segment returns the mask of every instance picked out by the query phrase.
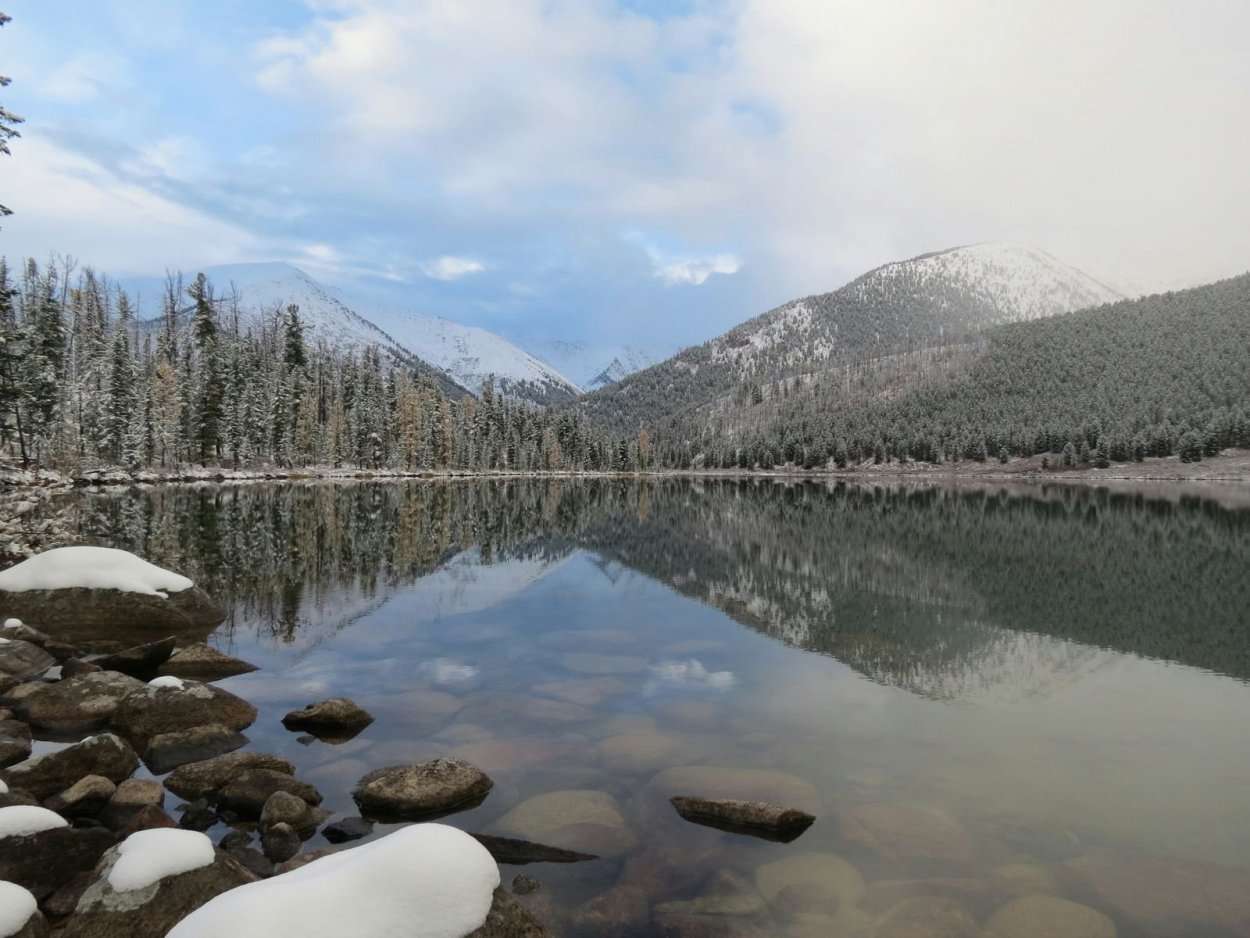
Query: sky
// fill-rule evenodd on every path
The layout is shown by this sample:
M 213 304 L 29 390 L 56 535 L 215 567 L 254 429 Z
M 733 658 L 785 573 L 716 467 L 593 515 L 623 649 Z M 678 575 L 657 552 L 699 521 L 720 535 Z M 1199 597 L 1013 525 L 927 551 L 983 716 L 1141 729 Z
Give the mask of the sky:
M 878 264 L 960 244 L 1004 240 L 1034 245 L 1112 284 L 1148 291 L 1194 284 L 1250 270 L 1250 4 L 1220 0 L 854 0 L 305 0 L 2 0 L 13 21 L 0 32 L 1 105 L 27 119 L 0 165 L 0 200 L 16 212 L 0 225 L 0 253 L 7 257 L 68 255 L 116 279 L 230 263 L 283 260 L 347 291 L 528 339 L 564 339 L 668 349 L 701 340 L 789 299 L 835 288 Z

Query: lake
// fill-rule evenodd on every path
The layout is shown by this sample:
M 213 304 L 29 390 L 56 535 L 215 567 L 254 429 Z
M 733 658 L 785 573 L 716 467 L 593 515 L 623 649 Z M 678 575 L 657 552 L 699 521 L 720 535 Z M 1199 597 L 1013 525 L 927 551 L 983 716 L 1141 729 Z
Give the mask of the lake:
M 209 642 L 262 668 L 220 684 L 260 707 L 251 747 L 289 757 L 339 818 L 357 814 L 350 793 L 360 776 L 378 767 L 455 754 L 481 767 L 496 783 L 482 805 L 443 820 L 460 827 L 583 850 L 598 860 L 501 867 L 505 883 L 524 873 L 544 886 L 527 900 L 573 934 L 971 935 L 1019 896 L 1065 897 L 1108 916 L 1121 937 L 1250 935 L 1250 507 L 1167 489 L 883 487 L 809 482 L 655 479 L 270 484 L 85 491 L 72 495 L 74 524 L 88 541 L 122 547 L 192 577 L 232 610 Z M 783 844 L 685 822 L 667 802 L 673 794 L 764 799 L 812 810 L 818 821 L 796 840 Z M 283 713 L 327 696 L 350 696 L 378 718 L 357 737 L 335 745 L 283 730 Z M 1036 922 L 1077 912 L 1046 900 L 1026 909 Z M 1000 914 L 996 933 L 1025 936 Z

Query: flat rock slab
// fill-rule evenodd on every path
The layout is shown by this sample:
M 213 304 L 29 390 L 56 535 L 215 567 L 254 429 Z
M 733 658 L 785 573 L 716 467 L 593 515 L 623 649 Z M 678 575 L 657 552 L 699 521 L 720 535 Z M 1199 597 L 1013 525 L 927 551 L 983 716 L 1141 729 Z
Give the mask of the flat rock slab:
M 932 896 L 924 896 L 905 900 L 892 907 L 879 918 L 873 933 L 874 938 L 982 938 L 982 932 L 977 922 L 961 905 L 950 899 Z
M 68 921 L 62 938 L 116 938 L 123 935 L 129 938 L 163 938 L 178 922 L 216 896 L 230 889 L 255 881 L 256 877 L 246 869 L 233 856 L 216 849 L 213 862 L 206 866 L 163 878 L 145 888 L 126 892 L 116 892 L 107 881 L 119 855 L 115 848 L 105 854 L 95 872 L 94 880 L 79 899 L 75 912 Z
M 245 700 L 220 688 L 206 684 L 188 681 L 181 687 L 153 686 L 147 685 L 129 695 L 120 702 L 111 719 L 111 724 L 116 731 L 142 746 L 158 736 L 205 725 L 221 725 L 238 732 L 251 725 L 257 717 L 257 709 Z
M 160 640 L 136 646 L 91 660 L 105 671 L 115 671 L 134 676 L 141 675 L 150 675 L 173 654 L 177 642 L 173 635 Z
M 175 794 L 190 801 L 211 797 L 242 773 L 251 769 L 264 769 L 290 775 L 294 775 L 294 765 L 286 759 L 271 754 L 255 752 L 236 752 L 201 761 L 182 765 L 172 771 L 164 780 L 165 787 Z
M 21 679 L 32 677 L 41 673 L 56 664 L 56 658 L 37 645 L 18 639 L 2 639 L 0 643 L 0 672 Z
M 526 800 L 500 818 L 496 825 L 501 832 L 575 851 L 614 857 L 626 854 L 637 844 L 637 839 L 625 822 L 616 799 L 606 792 L 588 789 L 574 789 L 547 793 Z
M 374 827 L 373 823 L 361 817 L 347 817 L 327 825 L 322 830 L 323 837 L 332 844 L 337 844 L 359 839 L 371 834 Z
M 257 666 L 221 652 L 202 642 L 197 642 L 178 649 L 158 669 L 158 674 L 165 676 L 174 676 L 205 681 L 213 681 L 258 670 Z
M 471 833 L 491 854 L 497 863 L 520 865 L 537 862 L 570 863 L 599 859 L 596 855 L 546 845 L 520 839 L 509 838 L 478 833 Z
M 66 678 L 38 689 L 16 703 L 15 709 L 20 717 L 38 729 L 63 732 L 78 729 L 91 729 L 107 723 L 125 697 L 145 686 L 141 681 L 121 673 L 102 670 Z
M 440 758 L 426 762 L 382 768 L 366 774 L 353 792 L 353 797 L 364 815 L 382 820 L 427 819 L 477 805 L 488 794 L 493 785 L 493 781 L 474 765 L 459 759 Z
M 0 879 L 21 885 L 42 900 L 69 882 L 76 876 L 95 867 L 103 853 L 116 843 L 116 835 L 105 829 L 60 827 L 25 836 L 0 837 Z
M 689 821 L 731 832 L 746 834 L 785 843 L 797 839 L 815 820 L 815 816 L 802 810 L 780 806 L 768 802 L 725 799 L 711 799 L 688 796 L 675 796 L 669 800 L 680 816 Z
M 116 783 L 128 778 L 138 766 L 139 760 L 133 748 L 124 740 L 112 734 L 100 734 L 60 750 L 25 760 L 0 772 L 0 778 L 11 788 L 21 789 L 40 799 L 45 799 L 65 790 L 87 775 L 100 775 Z
M 163 774 L 184 764 L 202 761 L 240 749 L 249 742 L 248 736 L 220 724 L 210 724 L 176 732 L 161 734 L 151 739 L 142 753 L 143 761 L 154 774 Z
M 998 909 L 985 925 L 984 938 L 1047 938 L 1060 935 L 1066 938 L 1117 938 L 1116 925 L 1104 914 L 1090 907 L 1055 897 L 1035 895 L 1017 899 Z
M 974 851 L 972 840 L 962 826 L 940 810 L 926 805 L 903 803 L 874 802 L 854 805 L 841 812 L 839 819 L 841 836 L 846 843 L 873 851 L 885 859 L 897 862 L 915 861 L 942 864 L 962 864 L 971 861 Z

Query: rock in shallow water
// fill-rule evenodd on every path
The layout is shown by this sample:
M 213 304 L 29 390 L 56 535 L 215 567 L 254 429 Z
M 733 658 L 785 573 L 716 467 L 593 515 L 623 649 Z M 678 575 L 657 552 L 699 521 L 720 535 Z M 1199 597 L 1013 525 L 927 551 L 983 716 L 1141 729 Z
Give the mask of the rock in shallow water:
M 56 664 L 56 659 L 38 646 L 26 641 L 10 639 L 0 639 L 0 672 L 19 679 L 29 678 L 39 674 Z
M 1116 926 L 1107 916 L 1090 907 L 1058 898 L 1038 895 L 1017 899 L 1001 907 L 986 923 L 984 938 L 1049 938 L 1056 935 L 1065 938 L 1117 938 Z
M 670 800 L 679 815 L 687 820 L 728 831 L 749 834 L 781 842 L 791 842 L 815 822 L 815 815 L 793 808 L 787 808 L 766 802 L 725 799 L 710 799 L 687 796 L 674 796 Z
M 925 805 L 877 802 L 851 806 L 840 813 L 839 819 L 842 838 L 846 843 L 869 849 L 886 859 L 897 862 L 915 861 L 948 864 L 961 864 L 972 860 L 973 844 L 967 832 L 956 822 L 940 810 Z
M 495 825 L 500 831 L 565 849 L 612 857 L 624 855 L 636 845 L 637 839 L 626 824 L 615 799 L 605 792 L 594 790 L 569 790 L 546 793 L 524 801 L 501 818 Z
M 87 775 L 100 775 L 114 782 L 120 782 L 132 775 L 139 763 L 137 755 L 127 742 L 112 734 L 101 734 L 60 750 L 28 759 L 0 772 L 0 778 L 13 788 L 21 789 L 40 799 L 48 798 L 66 789 Z
M 923 896 L 905 900 L 892 907 L 879 918 L 872 938 L 981 938 L 981 932 L 977 923 L 962 906 L 950 899 L 931 896 Z
M 180 797 L 193 801 L 215 795 L 218 791 L 244 772 L 253 769 L 264 769 L 294 775 L 295 768 L 291 762 L 279 756 L 256 752 L 236 752 L 197 762 L 182 765 L 172 771 L 164 780 L 165 787 Z
M 26 723 L 15 720 L 0 720 L 0 768 L 5 767 L 24 760 L 29 756 L 32 750 L 32 736 L 30 728 Z
M 370 772 L 361 779 L 352 795 L 364 815 L 381 819 L 422 819 L 472 806 L 482 800 L 493 786 L 492 780 L 472 764 L 455 758 L 434 760 L 416 764 L 387 767 Z
M 161 735 L 208 725 L 220 725 L 238 731 L 250 726 L 257 716 L 257 709 L 245 700 L 215 686 L 188 681 L 182 687 L 145 685 L 127 696 L 119 703 L 110 722 L 119 733 L 142 745 Z
M 133 676 L 149 676 L 170 657 L 175 648 L 176 639 L 173 635 L 160 640 L 135 646 L 94 659 L 92 663 L 107 671 L 114 671 Z
M 161 734 L 152 738 L 143 751 L 143 761 L 154 774 L 162 774 L 187 763 L 198 762 L 242 748 L 249 742 L 248 737 L 237 731 L 217 723 L 169 733 Z
M 352 700 L 345 698 L 334 698 L 307 705 L 301 709 L 287 713 L 282 720 L 284 726 L 291 730 L 307 730 L 311 732 L 360 728 L 373 722 L 374 717 Z
M 221 652 L 202 642 L 197 642 L 186 646 L 178 650 L 158 668 L 158 674 L 165 676 L 175 676 L 209 682 L 258 670 L 257 666 Z
M 98 775 L 87 775 L 67 789 L 48 799 L 45 803 L 45 807 L 67 818 L 94 817 L 101 813 L 116 790 L 115 782 Z
M 38 729 L 61 732 L 98 727 L 108 722 L 122 700 L 146 685 L 134 678 L 114 671 L 97 671 L 66 678 L 38 689 L 18 702 L 15 708 L 19 716 Z
M 283 772 L 266 769 L 255 768 L 242 771 L 216 793 L 216 797 L 221 807 L 248 819 L 259 819 L 270 796 L 278 792 L 284 792 L 297 797 L 312 806 L 320 805 L 322 794 L 313 786 Z
M 94 867 L 104 852 L 116 842 L 116 835 L 105 829 L 59 827 L 24 836 L 0 837 L 0 880 L 16 883 L 31 891 L 40 901 L 68 883 L 77 875 Z

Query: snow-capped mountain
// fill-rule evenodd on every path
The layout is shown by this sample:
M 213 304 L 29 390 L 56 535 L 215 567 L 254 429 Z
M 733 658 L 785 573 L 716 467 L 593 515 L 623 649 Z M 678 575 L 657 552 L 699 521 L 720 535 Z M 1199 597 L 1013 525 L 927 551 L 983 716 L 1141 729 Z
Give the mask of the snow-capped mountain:
M 240 314 L 254 328 L 271 327 L 288 304 L 297 305 L 309 344 L 322 340 L 339 350 L 352 350 L 375 344 L 394 360 L 408 362 L 417 358 L 449 384 L 477 394 L 488 377 L 493 377 L 496 390 L 505 395 L 541 404 L 562 403 L 583 393 L 577 385 L 520 348 L 492 332 L 407 310 L 382 307 L 345 296 L 339 289 L 321 283 L 291 264 L 276 262 L 209 267 L 203 270 L 222 303 L 222 315 L 229 315 L 231 295 L 237 295 Z
M 513 336 L 514 341 L 563 374 L 567 375 L 588 392 L 604 387 L 668 357 L 677 351 L 677 346 L 641 346 L 633 344 L 619 345 L 574 340 Z
M 565 375 L 505 338 L 486 330 L 400 308 L 353 301 L 353 306 L 423 358 L 441 368 L 474 393 L 478 393 L 486 380 L 492 378 L 496 390 L 505 395 L 545 404 L 562 403 L 581 395 L 582 389 Z
M 761 385 L 787 377 L 808 376 L 925 348 L 966 342 L 994 324 L 1044 317 L 1120 300 L 1123 295 L 1042 251 L 1013 243 L 986 243 L 946 250 L 880 266 L 832 292 L 794 300 L 738 325 L 726 333 L 593 394 L 582 406 L 594 417 L 620 427 L 634 427 L 741 392 L 746 383 Z
M 584 386 L 589 390 L 601 388 L 617 382 L 656 363 L 660 359 L 634 346 L 626 345 L 611 360 L 608 364 L 586 382 Z

